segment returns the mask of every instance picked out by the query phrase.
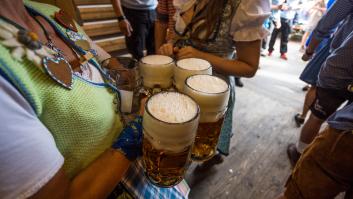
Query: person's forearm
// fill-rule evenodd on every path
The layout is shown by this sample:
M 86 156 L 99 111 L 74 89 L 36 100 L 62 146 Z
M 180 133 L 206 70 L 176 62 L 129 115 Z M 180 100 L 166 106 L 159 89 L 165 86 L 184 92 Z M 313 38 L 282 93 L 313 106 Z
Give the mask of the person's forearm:
M 271 10 L 279 10 L 279 7 L 281 6 L 277 5 L 271 5 Z
M 70 181 L 66 175 L 64 168 L 62 168 L 52 177 L 50 181 L 35 194 L 29 198 L 34 199 L 47 199 L 45 198 L 58 199 L 66 198 L 71 199 L 89 199 L 106 198 L 112 191 L 120 181 L 130 165 L 130 161 L 121 153 L 113 149 L 109 149 L 104 152 L 93 162 Z
M 216 71 L 224 74 L 237 76 L 240 77 L 253 77 L 257 71 L 257 67 L 254 67 L 244 62 L 237 60 L 230 60 L 219 57 L 208 53 L 202 52 L 203 55 L 199 58 L 209 61 L 213 67 Z
M 166 41 L 167 29 L 168 25 L 165 23 L 160 22 L 158 19 L 155 23 L 155 49 L 157 53 L 159 49 Z
M 210 62 L 214 68 L 216 70 L 222 73 L 233 75 L 241 77 L 253 77 L 258 69 L 260 56 L 261 43 L 260 39 L 255 41 L 241 42 L 236 42 L 237 56 L 237 60 L 230 60 L 219 57 L 205 52 L 201 52 L 200 58 L 204 59 Z
M 125 16 L 124 15 L 121 4 L 120 0 L 111 0 L 111 2 L 113 6 L 115 12 L 117 17 L 121 16 Z
M 223 74 L 232 75 L 240 77 L 253 77 L 255 74 L 257 70 L 258 66 L 253 66 L 237 59 L 233 60 L 226 59 L 209 53 L 203 52 L 202 51 L 199 57 L 199 58 L 204 59 L 210 62 L 213 67 L 216 71 L 221 73 Z
M 121 153 L 113 149 L 109 149 L 100 156 L 88 167 L 76 176 L 71 183 L 69 191 L 70 191 L 70 198 L 85 198 L 83 199 L 105 198 L 111 193 L 123 176 L 127 170 L 131 162 Z

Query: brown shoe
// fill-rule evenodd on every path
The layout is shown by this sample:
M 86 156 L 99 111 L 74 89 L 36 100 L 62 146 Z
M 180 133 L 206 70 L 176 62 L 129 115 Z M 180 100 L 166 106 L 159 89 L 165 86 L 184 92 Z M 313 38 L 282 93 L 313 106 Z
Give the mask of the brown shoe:
M 301 155 L 297 150 L 296 145 L 292 143 L 288 145 L 287 149 L 287 153 L 291 166 L 294 168 L 299 159 Z

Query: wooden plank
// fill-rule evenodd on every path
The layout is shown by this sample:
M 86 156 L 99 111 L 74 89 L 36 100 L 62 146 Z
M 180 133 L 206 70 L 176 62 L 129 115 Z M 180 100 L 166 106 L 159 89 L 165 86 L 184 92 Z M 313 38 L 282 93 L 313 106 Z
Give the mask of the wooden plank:
M 86 5 L 101 4 L 109 4 L 112 2 L 109 0 L 75 0 L 73 1 L 77 4 L 75 5 Z
M 117 20 L 105 20 L 107 21 L 102 21 L 86 23 L 83 24 L 83 28 L 87 34 L 87 35 L 91 37 L 98 36 L 107 35 L 116 34 L 120 33 L 120 31 Z
M 116 17 L 116 15 L 112 6 L 113 5 L 96 5 L 92 6 L 78 6 L 79 11 L 82 19 L 84 21 L 96 21 L 101 20 L 112 19 Z
M 120 37 L 116 37 L 105 39 L 97 40 L 93 41 L 95 42 L 105 50 L 108 52 L 111 52 L 121 50 L 126 48 L 124 36 L 118 36 Z

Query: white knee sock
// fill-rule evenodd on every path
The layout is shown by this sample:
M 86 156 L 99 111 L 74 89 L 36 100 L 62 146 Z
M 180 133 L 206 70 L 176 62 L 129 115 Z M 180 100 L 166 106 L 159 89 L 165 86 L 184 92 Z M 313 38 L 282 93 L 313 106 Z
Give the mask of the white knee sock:
M 298 141 L 296 147 L 297 147 L 297 151 L 302 154 L 304 150 L 305 150 L 308 145 L 308 144 L 305 143 L 299 140 Z

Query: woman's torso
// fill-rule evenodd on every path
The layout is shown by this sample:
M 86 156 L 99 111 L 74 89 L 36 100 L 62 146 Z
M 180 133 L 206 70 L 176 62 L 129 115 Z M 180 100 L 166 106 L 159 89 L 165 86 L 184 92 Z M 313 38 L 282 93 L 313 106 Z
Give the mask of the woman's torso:
M 0 69 L 2 73 L 21 93 L 31 105 L 40 121 L 45 125 L 52 134 L 59 150 L 65 158 L 64 167 L 69 177 L 72 178 L 94 160 L 105 150 L 109 147 L 122 128 L 119 115 L 115 111 L 115 106 L 113 102 L 115 98 L 114 93 L 103 83 L 92 82 L 77 75 L 73 75 L 73 88 L 69 90 L 63 87 L 54 81 L 40 68 L 26 58 L 21 61 L 15 60 L 11 54 L 12 50 L 0 44 Z M 52 17 L 58 9 L 42 4 L 31 2 L 27 2 L 28 6 L 41 13 L 51 21 L 60 31 L 62 35 L 67 37 L 65 33 L 66 29 L 56 24 Z M 55 36 L 53 39 L 56 46 L 65 52 L 65 55 L 69 61 L 75 59 L 75 55 L 71 48 L 66 45 L 63 40 Z M 55 35 L 55 30 L 42 17 L 38 18 L 50 34 Z M 42 34 L 39 39 L 45 39 Z

